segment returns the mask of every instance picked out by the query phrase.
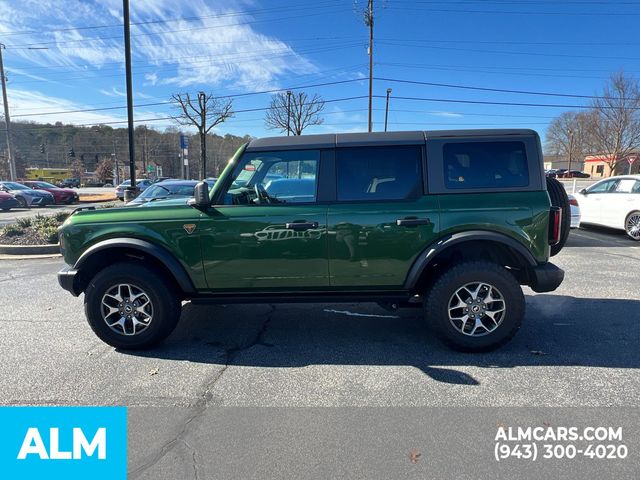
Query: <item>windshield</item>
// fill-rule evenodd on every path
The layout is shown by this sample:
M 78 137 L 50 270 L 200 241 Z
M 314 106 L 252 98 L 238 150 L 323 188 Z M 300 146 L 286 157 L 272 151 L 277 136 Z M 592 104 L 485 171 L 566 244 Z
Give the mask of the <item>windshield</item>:
M 21 184 L 12 182 L 5 182 L 4 185 L 7 189 L 12 190 L 30 190 L 30 188 Z
M 44 188 L 58 188 L 52 184 L 45 182 L 34 182 L 34 183 L 37 187 Z
M 179 196 L 190 197 L 194 195 L 195 182 L 194 184 L 189 183 L 185 184 L 157 184 L 149 186 L 138 198 L 162 198 L 172 196 Z

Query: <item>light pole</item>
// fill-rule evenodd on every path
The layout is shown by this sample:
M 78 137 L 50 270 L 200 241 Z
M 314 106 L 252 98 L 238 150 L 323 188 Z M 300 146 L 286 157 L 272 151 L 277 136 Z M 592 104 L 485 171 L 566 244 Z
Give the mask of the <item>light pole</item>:
M 385 114 L 384 131 L 387 132 L 388 115 L 389 105 L 389 97 L 392 92 L 392 88 L 388 88 L 386 92 L 386 101 Z
M 289 90 L 287 90 L 287 136 L 290 136 L 290 116 L 291 96 L 292 92 Z

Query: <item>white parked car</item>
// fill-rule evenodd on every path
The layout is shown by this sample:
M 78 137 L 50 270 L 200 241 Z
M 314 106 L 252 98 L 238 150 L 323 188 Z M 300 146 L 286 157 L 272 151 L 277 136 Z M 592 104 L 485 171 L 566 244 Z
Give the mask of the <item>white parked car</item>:
M 625 230 L 628 236 L 634 240 L 640 241 L 640 175 L 624 175 L 604 179 L 575 194 L 581 210 L 581 223 L 600 225 L 613 228 Z
M 571 216 L 570 228 L 578 228 L 580 223 L 581 217 L 581 213 L 578 201 L 573 195 L 568 195 L 569 201 L 570 206 Z

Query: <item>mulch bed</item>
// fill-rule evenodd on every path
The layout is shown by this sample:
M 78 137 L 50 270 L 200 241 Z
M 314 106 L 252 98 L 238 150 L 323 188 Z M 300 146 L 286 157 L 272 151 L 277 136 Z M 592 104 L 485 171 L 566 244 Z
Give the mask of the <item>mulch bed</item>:
M 58 242 L 49 242 L 44 238 L 32 227 L 28 227 L 24 229 L 22 234 L 13 236 L 8 236 L 0 233 L 0 244 L 9 245 L 45 245 L 54 243 Z

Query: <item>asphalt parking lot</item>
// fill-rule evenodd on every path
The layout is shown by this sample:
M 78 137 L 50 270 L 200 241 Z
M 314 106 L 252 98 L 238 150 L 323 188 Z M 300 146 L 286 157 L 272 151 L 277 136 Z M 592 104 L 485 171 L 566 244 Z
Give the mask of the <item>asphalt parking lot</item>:
M 553 260 L 567 272 L 564 284 L 554 293 L 537 295 L 527 290 L 527 312 L 523 327 L 514 340 L 498 351 L 484 354 L 462 354 L 447 349 L 427 330 L 418 309 L 388 312 L 372 304 L 251 305 L 207 306 L 184 305 L 180 326 L 159 349 L 141 352 L 117 351 L 96 339 L 84 320 L 82 298 L 72 297 L 57 286 L 56 273 L 62 266 L 61 259 L 0 261 L 0 405 L 125 405 L 129 407 L 129 478 L 373 478 L 428 478 L 494 478 L 490 447 L 471 449 L 473 459 L 455 468 L 447 460 L 451 451 L 472 442 L 480 448 L 493 438 L 496 423 L 506 418 L 539 423 L 542 414 L 507 410 L 512 407 L 617 407 L 576 412 L 576 408 L 547 411 L 542 418 L 569 412 L 599 424 L 628 426 L 628 414 L 636 415 L 640 398 L 640 288 L 640 245 L 611 230 L 572 230 L 567 247 Z M 603 479 L 611 463 L 570 464 L 575 478 L 587 478 L 600 468 Z M 620 465 L 617 478 L 635 478 L 637 463 L 630 459 Z M 416 446 L 432 455 L 416 465 L 407 458 Z M 449 446 L 436 440 L 450 434 L 455 423 L 460 438 Z M 516 463 L 499 478 L 523 474 Z M 503 407 L 479 411 L 473 407 Z M 484 427 L 472 427 L 482 417 Z
M 640 404 L 640 292 L 639 288 L 640 246 L 617 232 L 601 230 L 573 230 L 567 247 L 554 260 L 567 272 L 564 284 L 554 293 L 537 295 L 527 291 L 527 313 L 523 328 L 512 342 L 497 352 L 482 354 L 461 354 L 446 349 L 425 327 L 418 308 L 390 313 L 372 304 L 354 304 L 185 306 L 179 327 L 161 348 L 145 352 L 117 351 L 98 341 L 85 323 L 81 298 L 73 298 L 57 286 L 56 273 L 62 266 L 61 259 L 0 261 L 0 404 L 63 404 L 194 405 L 206 397 L 212 405 L 297 406 L 427 405 L 432 406 L 628 406 Z

